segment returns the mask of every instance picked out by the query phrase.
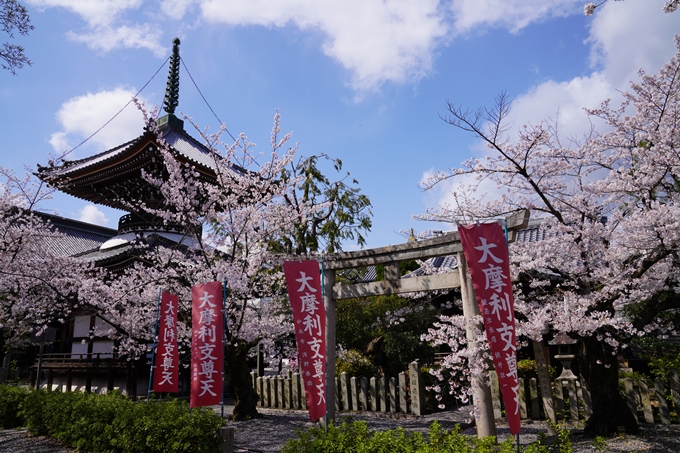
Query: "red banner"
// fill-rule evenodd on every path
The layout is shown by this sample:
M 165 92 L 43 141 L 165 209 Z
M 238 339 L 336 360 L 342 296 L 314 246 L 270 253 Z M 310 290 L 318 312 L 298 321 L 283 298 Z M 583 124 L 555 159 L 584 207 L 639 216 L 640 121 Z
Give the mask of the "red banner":
M 161 298 L 159 317 L 159 325 L 157 346 L 155 356 L 153 385 L 152 390 L 155 392 L 178 392 L 178 356 L 177 333 L 176 326 L 177 322 L 178 296 L 163 292 Z
M 222 285 L 219 281 L 192 286 L 192 332 L 191 377 L 190 407 L 213 405 L 219 404 L 222 397 L 223 382 L 222 375 L 224 354 L 223 337 L 223 304 Z
M 325 311 L 320 281 L 319 264 L 315 261 L 296 261 L 292 262 L 284 262 L 283 267 L 294 320 L 300 367 L 310 419 L 315 422 L 326 414 L 326 370 Z
M 509 259 L 505 236 L 499 224 L 495 223 L 460 226 L 458 230 L 472 280 L 480 312 L 483 318 L 484 325 L 495 369 L 498 376 L 509 425 L 512 435 L 520 433 L 519 392 L 517 370 L 517 356 L 513 294 L 509 268 Z

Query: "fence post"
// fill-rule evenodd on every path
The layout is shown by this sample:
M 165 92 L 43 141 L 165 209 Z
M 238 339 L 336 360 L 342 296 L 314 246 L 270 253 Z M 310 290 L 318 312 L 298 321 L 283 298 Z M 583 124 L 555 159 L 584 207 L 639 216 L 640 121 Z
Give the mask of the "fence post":
M 579 419 L 578 398 L 576 384 L 576 379 L 570 379 L 566 381 L 569 393 L 570 411 L 570 419 L 573 421 L 578 421 Z
M 640 395 L 641 399 L 641 403 L 643 411 L 643 415 L 646 423 L 654 424 L 654 420 L 652 408 L 650 398 L 649 392 L 649 388 L 647 384 L 644 380 L 639 380 Z
M 343 410 L 348 411 L 352 410 L 351 399 L 351 395 L 350 380 L 349 376 L 347 372 L 341 372 L 341 379 Z
M 298 410 L 300 409 L 300 374 L 295 372 L 292 376 L 292 405 L 293 409 Z
M 667 403 L 665 396 L 665 389 L 663 383 L 660 378 L 656 378 L 654 382 L 655 382 L 655 387 L 657 398 L 661 423 L 665 425 L 670 425 L 669 411 Z
M 554 381 L 555 392 L 556 406 L 557 411 L 556 416 L 557 420 L 563 420 L 565 415 L 564 393 L 563 390 L 563 382 L 558 379 Z
M 669 381 L 672 398 L 675 406 L 676 414 L 680 409 L 680 377 L 677 371 L 673 369 L 668 374 Z
M 263 378 L 258 376 L 256 379 L 256 392 L 258 396 L 258 406 L 263 407 L 264 405 L 264 401 L 263 382 Z
M 286 375 L 283 379 L 283 409 L 292 409 L 292 377 L 289 370 L 287 377 Z
M 425 390 L 422 376 L 420 372 L 419 362 L 415 361 L 409 364 L 411 399 L 411 407 L 413 415 L 425 415 Z
M 555 410 L 555 404 L 553 398 L 548 368 L 549 355 L 547 347 L 543 341 L 532 341 L 538 376 L 538 382 L 542 403 L 543 410 L 545 418 L 557 424 Z M 556 430 L 550 425 L 548 425 L 548 435 L 557 435 Z
M 272 376 L 272 385 L 273 383 L 272 392 L 272 403 L 273 401 L 272 407 L 274 408 L 278 408 L 281 403 L 281 399 L 280 382 L 279 376 Z
M 335 404 L 336 412 L 339 412 L 341 409 L 341 393 L 340 378 L 336 376 L 334 379 L 335 385 Z
M 398 408 L 397 387 L 396 380 L 393 376 L 389 379 L 390 399 L 390 412 L 394 413 L 397 412 Z
M 372 376 L 369 381 L 369 401 L 368 410 L 373 412 L 377 412 L 379 407 L 377 396 L 377 380 L 375 376 Z
M 523 378 L 518 378 L 519 395 L 520 413 L 520 419 L 527 419 L 527 415 L 526 394 L 524 380 Z
M 303 376 L 301 376 L 300 381 L 300 406 L 302 410 L 307 410 L 307 404 L 305 388 L 305 381 Z
M 589 419 L 592 415 L 593 411 L 592 410 L 592 403 L 591 394 L 587 384 L 583 378 L 580 380 L 584 409 L 584 418 Z
M 357 383 L 357 378 L 354 376 L 350 378 L 350 384 L 351 410 L 360 411 L 359 403 Z
M 408 413 L 408 408 L 406 386 L 406 373 L 402 371 L 398 375 L 398 379 L 399 387 L 398 391 L 399 395 L 399 399 L 400 411 L 403 413 Z
M 364 376 L 360 380 L 360 404 L 361 410 L 365 411 L 369 411 L 368 404 L 368 378 Z
M 387 411 L 387 391 L 386 380 L 384 376 L 379 379 L 379 401 L 380 399 L 379 407 L 380 411 L 384 413 Z
M 494 370 L 489 370 L 489 381 L 492 398 L 492 405 L 493 409 L 494 419 L 497 420 L 501 419 L 502 414 L 501 409 L 501 403 L 499 383 L 497 372 Z
M 532 412 L 532 420 L 540 420 L 539 403 L 537 385 L 536 379 L 531 377 L 530 382 L 530 393 Z
M 628 378 L 623 379 L 623 380 L 627 406 L 633 415 L 636 421 L 636 423 L 639 422 L 637 414 L 637 404 L 632 379 Z

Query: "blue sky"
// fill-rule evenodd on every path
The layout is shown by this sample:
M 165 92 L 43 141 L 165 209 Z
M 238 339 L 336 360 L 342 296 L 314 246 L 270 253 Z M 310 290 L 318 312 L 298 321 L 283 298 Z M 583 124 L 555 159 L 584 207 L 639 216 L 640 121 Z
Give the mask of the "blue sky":
M 30 35 L 12 40 L 24 46 L 34 66 L 22 68 L 15 77 L 7 71 L 0 72 L 0 131 L 3 141 L 0 165 L 20 172 L 74 147 L 108 121 L 150 79 L 171 52 L 172 38 L 179 36 L 183 61 L 215 112 L 233 134 L 243 132 L 266 153 L 275 108 L 281 110 L 283 131 L 292 131 L 303 155 L 322 153 L 339 158 L 373 203 L 374 227 L 368 238 L 368 248 L 405 242 L 399 231 L 452 228 L 415 220 L 411 217 L 446 202 L 455 182 L 424 193 L 417 184 L 432 171 L 450 169 L 469 157 L 485 153 L 474 138 L 445 124 L 437 115 L 445 113 L 446 100 L 468 107 L 491 106 L 496 95 L 504 90 L 513 99 L 512 126 L 559 115 L 562 132 L 577 136 L 589 127 L 582 107 L 594 107 L 607 97 L 617 100 L 641 67 L 652 74 L 674 53 L 673 35 L 680 32 L 680 12 L 663 14 L 664 0 L 628 0 L 603 4 L 592 17 L 585 17 L 581 0 L 165 0 L 23 0 L 35 28 Z M 89 156 L 135 137 L 143 127 L 141 115 L 131 104 L 111 123 L 68 157 L 73 159 Z M 60 194 L 41 207 L 46 210 L 115 228 L 120 213 Z M 199 125 L 215 130 L 220 126 L 181 67 L 179 111 L 193 118 Z M 149 105 L 162 104 L 167 74 L 166 64 L 139 96 Z

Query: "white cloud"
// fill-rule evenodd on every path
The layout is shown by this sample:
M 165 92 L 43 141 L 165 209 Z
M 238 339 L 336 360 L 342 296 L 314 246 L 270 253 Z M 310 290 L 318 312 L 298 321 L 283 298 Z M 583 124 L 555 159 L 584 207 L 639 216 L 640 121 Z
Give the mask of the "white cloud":
M 104 26 L 98 28 L 87 33 L 76 33 L 71 31 L 66 35 L 73 41 L 85 43 L 89 48 L 106 52 L 119 48 L 147 49 L 159 58 L 165 56 L 167 50 L 159 43 L 162 36 L 162 31 L 154 25 L 146 24 L 136 24 L 131 26 L 122 26 L 115 28 Z
M 28 4 L 32 5 L 40 10 L 57 7 L 63 8 L 79 15 L 92 27 L 107 25 L 111 23 L 123 12 L 130 9 L 138 9 L 144 0 L 26 0 Z
M 197 11 L 197 23 L 225 24 L 233 26 L 296 27 L 301 30 L 319 31 L 323 37 L 321 47 L 324 53 L 335 60 L 350 73 L 350 86 L 359 93 L 376 90 L 385 82 L 403 83 L 416 82 L 431 72 L 438 49 L 456 36 L 478 32 L 490 27 L 505 28 L 514 33 L 536 22 L 572 15 L 583 15 L 584 0 L 324 0 L 229 0 L 166 0 L 159 5 L 163 15 L 153 14 L 159 4 L 142 0 L 26 0 L 38 8 L 64 8 L 82 17 L 87 22 L 87 29 L 71 31 L 69 37 L 94 49 L 106 52 L 119 47 L 150 50 L 156 56 L 165 56 L 167 49 L 160 44 L 166 20 L 178 21 Z M 610 83 L 617 88 L 633 77 L 639 66 L 655 71 L 667 57 L 667 49 L 672 46 L 672 35 L 677 29 L 677 14 L 662 13 L 663 0 L 628 0 L 624 2 L 606 2 L 590 20 L 593 69 L 603 72 Z M 142 23 L 128 20 L 134 15 L 138 18 L 147 4 L 149 9 L 145 13 L 151 22 Z
M 78 15 L 87 23 L 86 31 L 69 31 L 67 35 L 71 40 L 86 43 L 90 48 L 106 52 L 116 48 L 148 49 L 158 57 L 165 57 L 166 51 L 160 43 L 161 33 L 160 24 L 138 23 L 128 23 L 124 16 L 128 13 L 137 11 L 142 5 L 145 0 L 27 0 L 27 2 L 40 10 L 51 8 L 62 8 Z
M 577 137 L 589 130 L 590 122 L 582 109 L 598 107 L 604 99 L 611 99 L 615 106 L 621 99 L 620 92 L 627 90 L 630 81 L 638 81 L 637 71 L 641 68 L 653 74 L 675 53 L 673 37 L 677 30 L 677 15 L 662 13 L 662 2 L 632 1 L 622 2 L 607 2 L 603 8 L 599 8 L 590 27 L 591 60 L 597 69 L 589 75 L 577 77 L 568 81 L 546 81 L 514 99 L 510 119 L 515 127 L 531 122 L 535 124 L 542 119 L 555 118 L 559 110 L 559 126 L 563 135 Z M 645 33 L 631 31 L 644 24 Z
M 435 217 L 444 222 L 453 223 L 457 221 L 468 221 L 473 219 L 463 219 L 450 217 L 451 211 L 464 212 L 469 212 L 469 206 L 477 206 L 482 202 L 500 199 L 503 195 L 507 195 L 507 190 L 502 187 L 498 187 L 496 183 L 487 178 L 480 181 L 474 175 L 460 175 L 439 182 L 424 193 L 423 202 L 425 206 L 436 206 Z M 435 174 L 432 169 L 423 173 L 419 185 L 426 185 Z M 448 225 L 445 229 L 452 226 Z
M 608 2 L 599 9 L 593 17 L 590 31 L 591 57 L 592 64 L 596 67 L 601 67 L 612 85 L 621 89 L 627 88 L 629 81 L 638 79 L 637 72 L 641 68 L 650 73 L 655 73 L 675 52 L 673 41 L 674 35 L 679 32 L 680 13 L 663 13 L 662 8 L 664 1 L 630 0 L 624 2 Z
M 589 76 L 578 77 L 566 82 L 547 81 L 533 88 L 526 93 L 513 100 L 510 114 L 508 118 L 510 126 L 515 130 L 524 124 L 537 124 L 544 119 L 558 120 L 560 134 L 564 137 L 570 137 L 579 138 L 590 130 L 590 121 L 583 108 L 597 108 L 603 100 L 619 95 L 603 74 L 599 72 L 595 72 Z
M 106 226 L 109 220 L 108 219 L 103 212 L 98 209 L 95 205 L 89 204 L 83 207 L 79 213 L 78 220 L 88 223 L 102 226 Z
M 456 34 L 463 34 L 484 27 L 504 27 L 514 33 L 534 22 L 545 20 L 554 17 L 562 17 L 578 13 L 583 14 L 583 0 L 451 0 L 450 9 L 454 16 L 454 29 Z
M 52 134 L 49 142 L 57 152 L 61 153 L 68 150 L 98 130 L 116 115 L 118 111 L 130 101 L 135 92 L 129 89 L 117 88 L 110 91 L 101 91 L 97 93 L 90 93 L 70 99 L 63 104 L 56 115 L 63 130 Z M 144 123 L 142 114 L 131 102 L 120 114 L 88 141 L 100 150 L 108 149 L 128 141 L 142 133 Z
M 385 80 L 400 83 L 419 79 L 428 73 L 432 66 L 433 53 L 437 46 L 446 39 L 448 31 L 438 0 L 403 1 L 399 0 L 332 0 L 321 2 L 314 0 L 283 0 L 275 2 L 264 0 L 235 0 L 228 2 L 217 0 L 201 0 L 200 5 L 203 19 L 209 22 L 233 25 L 254 25 L 276 27 L 292 24 L 303 30 L 312 29 L 320 30 L 326 36 L 322 48 L 325 54 L 333 58 L 352 73 L 350 85 L 358 91 L 376 90 Z
M 196 1 L 197 0 L 166 0 L 161 3 L 161 8 L 162 12 L 172 19 L 177 20 L 181 19 Z
M 559 131 L 563 138 L 580 138 L 590 130 L 592 120 L 597 128 L 597 119 L 588 118 L 583 109 L 598 107 L 603 100 L 610 99 L 615 107 L 621 100 L 621 91 L 627 90 L 630 81 L 638 81 L 637 69 L 642 68 L 649 73 L 655 73 L 675 52 L 673 37 L 677 31 L 678 15 L 662 13 L 663 1 L 655 2 L 630 0 L 625 2 L 608 2 L 596 12 L 590 25 L 590 35 L 586 43 L 591 44 L 591 55 L 592 73 L 564 81 L 547 80 L 513 99 L 512 108 L 508 120 L 513 130 L 509 133 L 511 141 L 515 139 L 517 127 L 530 123 L 537 124 L 544 119 L 557 119 Z M 456 12 L 457 31 L 463 31 L 481 25 L 503 25 L 513 30 L 523 27 L 526 20 L 538 20 L 546 14 L 533 17 L 517 2 L 510 2 L 454 0 L 454 5 L 460 10 Z M 426 206 L 446 206 L 456 201 L 451 193 L 458 191 L 462 184 L 469 184 L 473 182 L 460 177 L 439 184 L 426 200 Z M 499 197 L 501 194 L 493 185 L 483 183 L 479 191 L 488 193 L 487 198 Z M 519 6 L 520 16 L 513 17 L 512 9 Z M 472 152 L 478 155 L 477 145 L 473 145 Z M 502 14 L 507 14 L 509 18 L 503 19 Z

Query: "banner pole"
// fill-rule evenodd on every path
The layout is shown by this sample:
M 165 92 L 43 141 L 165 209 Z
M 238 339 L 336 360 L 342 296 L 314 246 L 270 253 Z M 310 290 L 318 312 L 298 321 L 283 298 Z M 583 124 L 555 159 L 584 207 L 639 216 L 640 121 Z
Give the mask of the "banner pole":
M 222 306 L 223 326 L 222 336 L 223 340 L 223 352 L 225 348 L 226 342 L 225 334 L 226 330 L 226 277 L 223 282 L 223 302 Z M 226 382 L 226 362 L 224 359 L 224 351 L 223 353 L 222 381 L 222 385 L 221 408 L 221 417 L 224 418 L 224 390 Z
M 159 324 L 159 317 L 161 301 L 162 292 L 162 288 L 159 288 L 157 307 L 157 311 L 155 323 L 154 328 L 154 332 L 152 348 L 152 354 L 150 372 L 148 387 L 147 396 L 147 403 L 151 392 L 154 373 L 155 363 L 155 354 L 157 343 L 157 339 Z
M 324 425 L 325 430 L 327 433 L 329 420 L 328 407 L 328 383 L 327 381 L 324 389 L 325 393 L 326 409 L 324 419 L 325 422 Z M 325 282 L 324 278 L 325 274 L 325 263 L 322 259 L 321 264 L 321 277 L 322 295 L 326 295 L 325 288 Z M 327 351 L 328 349 L 328 345 L 326 345 L 325 364 L 325 370 L 328 366 L 328 355 Z M 328 382 L 328 377 L 327 373 L 323 374 Z M 324 328 L 324 333 L 328 329 L 327 325 L 325 330 Z

